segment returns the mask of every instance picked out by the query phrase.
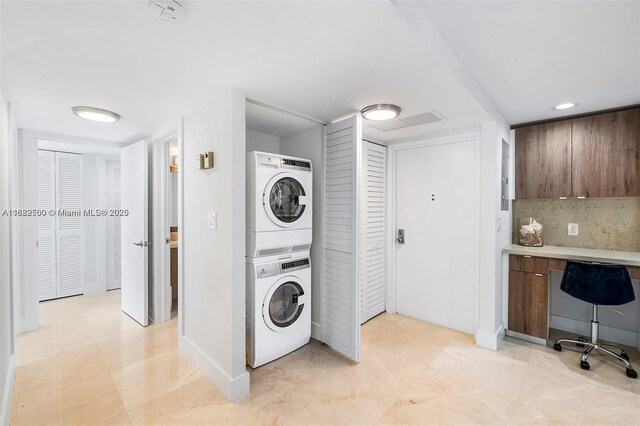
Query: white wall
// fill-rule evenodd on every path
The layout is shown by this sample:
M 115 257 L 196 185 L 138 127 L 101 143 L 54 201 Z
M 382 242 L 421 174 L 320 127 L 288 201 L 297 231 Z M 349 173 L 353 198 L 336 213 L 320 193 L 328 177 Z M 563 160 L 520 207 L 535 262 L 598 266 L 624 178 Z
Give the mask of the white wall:
M 14 315 L 14 290 L 12 276 L 12 260 L 11 241 L 17 236 L 12 234 L 12 226 L 14 222 L 6 216 L 0 216 L 0 424 L 4 425 L 9 423 L 13 380 L 15 374 Z M 9 105 L 4 98 L 0 89 L 0 211 L 14 207 L 12 203 L 12 181 L 16 176 L 13 172 L 13 159 L 16 146 L 13 139 L 13 127 Z
M 280 153 L 280 137 L 260 132 L 246 129 L 246 152 L 259 151 L 271 153 Z
M 503 317 L 503 259 L 502 248 L 510 243 L 511 221 L 511 211 L 501 211 L 501 147 L 503 139 L 509 143 L 511 148 L 509 126 L 504 120 L 481 124 L 481 192 L 480 215 L 480 268 L 479 307 L 479 325 L 476 334 L 476 341 L 479 345 L 496 350 L 504 334 Z M 502 223 L 498 231 L 498 219 Z
M 324 126 L 320 126 L 293 134 L 280 137 L 280 154 L 304 158 L 311 160 L 313 169 L 313 241 L 311 249 L 312 271 L 311 313 L 312 317 L 312 337 L 322 340 L 322 289 L 323 241 L 323 206 L 324 158 Z
M 197 111 L 184 117 L 181 158 L 194 159 L 199 152 L 214 151 L 215 167 L 209 170 L 197 170 L 192 161 L 184 161 L 181 171 L 183 204 L 180 234 L 180 258 L 183 276 L 179 298 L 182 319 L 181 324 L 180 348 L 230 400 L 236 400 L 249 393 L 249 376 L 245 364 L 245 127 L 245 96 L 237 90 L 228 90 L 213 99 L 211 103 Z M 209 230 L 207 222 L 207 212 L 217 212 L 217 230 Z

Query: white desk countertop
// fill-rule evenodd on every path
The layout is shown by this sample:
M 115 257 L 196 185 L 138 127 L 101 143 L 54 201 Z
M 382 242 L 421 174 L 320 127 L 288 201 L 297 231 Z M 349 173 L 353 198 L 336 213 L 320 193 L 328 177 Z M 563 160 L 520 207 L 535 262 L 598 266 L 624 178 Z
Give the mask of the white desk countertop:
M 576 260 L 598 262 L 620 264 L 628 266 L 640 266 L 640 252 L 606 250 L 556 246 L 530 247 L 511 244 L 503 248 L 504 253 L 562 259 L 567 260 Z

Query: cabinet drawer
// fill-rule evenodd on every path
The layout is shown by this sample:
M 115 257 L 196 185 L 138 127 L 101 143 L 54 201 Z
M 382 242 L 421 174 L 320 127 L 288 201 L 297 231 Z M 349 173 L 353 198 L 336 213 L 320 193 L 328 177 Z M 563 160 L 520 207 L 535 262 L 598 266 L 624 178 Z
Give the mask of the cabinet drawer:
M 547 275 L 549 268 L 549 258 L 521 255 L 515 255 L 511 254 L 509 257 L 509 270 L 513 271 L 517 271 Z

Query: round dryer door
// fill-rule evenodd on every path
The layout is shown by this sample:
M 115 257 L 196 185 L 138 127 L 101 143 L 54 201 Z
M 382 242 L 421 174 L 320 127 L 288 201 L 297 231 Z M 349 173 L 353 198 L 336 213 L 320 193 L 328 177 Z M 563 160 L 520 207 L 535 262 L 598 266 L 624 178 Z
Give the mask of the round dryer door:
M 292 175 L 287 173 L 283 173 L 275 176 L 269 181 L 265 188 L 263 195 L 263 202 L 266 213 L 272 222 L 277 225 L 283 227 L 290 227 L 294 226 L 297 220 L 301 218 L 305 211 L 306 205 L 306 193 L 303 185 Z
M 292 277 L 288 277 L 280 280 L 270 289 L 265 298 L 263 305 L 263 317 L 268 327 L 273 331 L 280 332 L 284 331 L 298 320 L 303 311 L 306 297 L 302 287 L 296 278 Z

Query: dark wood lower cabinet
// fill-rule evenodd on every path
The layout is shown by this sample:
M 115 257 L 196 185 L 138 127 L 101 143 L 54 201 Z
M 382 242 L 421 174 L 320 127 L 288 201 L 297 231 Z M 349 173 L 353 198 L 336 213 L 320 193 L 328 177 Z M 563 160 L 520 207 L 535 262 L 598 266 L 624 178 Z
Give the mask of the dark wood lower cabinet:
M 513 331 L 532 336 L 546 339 L 548 334 L 548 276 L 544 274 L 526 272 L 510 270 L 509 275 L 509 308 L 508 329 Z

